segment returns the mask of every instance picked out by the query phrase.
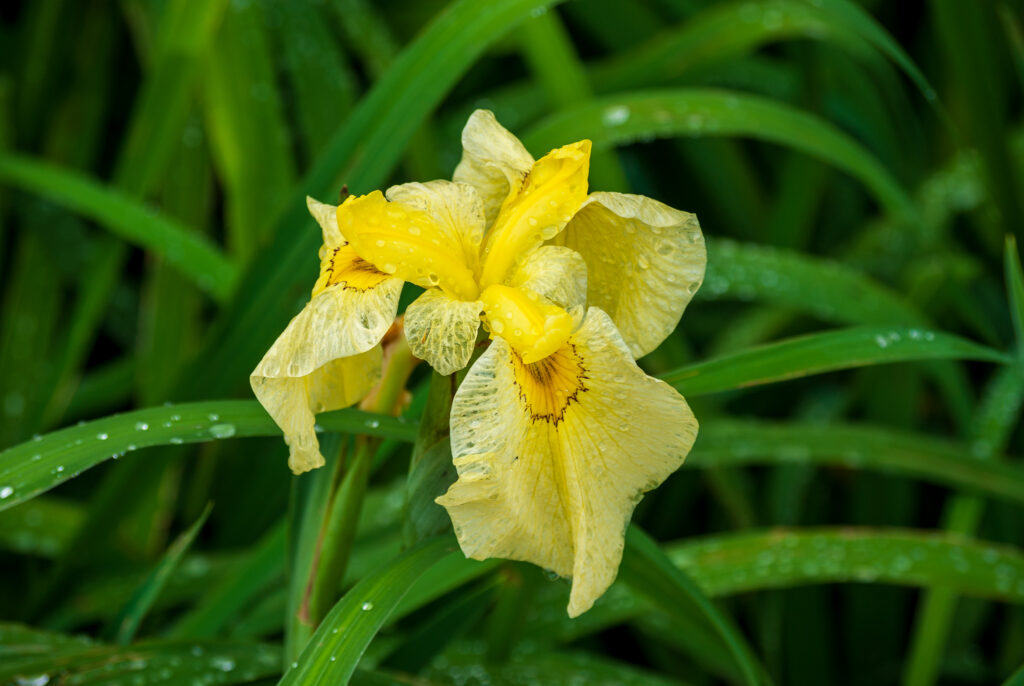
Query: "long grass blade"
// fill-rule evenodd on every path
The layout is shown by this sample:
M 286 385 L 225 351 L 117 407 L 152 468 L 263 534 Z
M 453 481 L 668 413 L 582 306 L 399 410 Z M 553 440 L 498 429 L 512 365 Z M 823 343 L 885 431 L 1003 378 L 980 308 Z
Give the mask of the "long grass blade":
M 972 359 L 1005 364 L 1010 360 L 1005 354 L 953 335 L 924 329 L 856 327 L 793 338 L 722 356 L 663 374 L 661 378 L 688 395 L 698 395 L 773 382 L 847 368 L 916 360 L 941 359 Z

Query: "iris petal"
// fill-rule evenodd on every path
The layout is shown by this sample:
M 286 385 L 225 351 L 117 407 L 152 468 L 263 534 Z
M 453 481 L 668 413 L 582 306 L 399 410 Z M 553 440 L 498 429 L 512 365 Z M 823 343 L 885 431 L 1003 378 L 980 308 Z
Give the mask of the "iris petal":
M 555 353 L 533 365 L 525 365 L 506 342 L 497 338 L 469 371 L 453 402 L 451 429 L 452 451 L 460 479 L 437 501 L 449 511 L 462 551 L 475 560 L 496 557 L 528 561 L 573 579 L 568 614 L 575 617 L 590 608 L 614 580 L 624 547 L 624 532 L 637 501 L 681 465 L 696 438 L 697 423 L 685 400 L 672 388 L 640 371 L 608 315 L 591 307 L 581 328 Z
M 588 303 L 604 310 L 611 316 L 633 354 L 637 358 L 653 350 L 674 330 L 683 312 L 702 282 L 706 264 L 705 244 L 696 216 L 643 196 L 601 192 L 591 194 L 556 241 L 578 252 L 586 260 L 588 276 Z

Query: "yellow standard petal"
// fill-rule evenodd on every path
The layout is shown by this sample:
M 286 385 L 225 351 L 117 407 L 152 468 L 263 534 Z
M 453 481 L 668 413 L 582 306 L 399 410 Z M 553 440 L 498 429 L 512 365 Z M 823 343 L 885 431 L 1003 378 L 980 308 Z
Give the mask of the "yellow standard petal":
M 534 159 L 516 137 L 498 123 L 493 113 L 487 110 L 476 110 L 469 118 L 462 133 L 463 156 L 453 175 L 453 181 L 470 184 L 475 187 L 483 203 L 487 226 L 492 225 L 502 205 L 509 195 L 518 192 L 524 178 L 534 164 Z
M 583 140 L 551 151 L 533 165 L 517 193 L 511 194 L 505 201 L 491 229 L 486 242 L 480 280 L 481 287 L 504 282 L 521 260 L 547 240 L 556 236 L 577 211 L 586 198 L 591 144 L 589 140 Z
M 321 249 L 321 270 L 310 300 L 300 313 L 294 317 L 252 373 L 250 379 L 256 397 L 283 431 L 290 449 L 289 465 L 297 474 L 323 464 L 314 431 L 314 414 L 351 405 L 364 397 L 379 377 L 381 353 L 378 344 L 395 319 L 403 281 L 381 272 L 359 257 L 333 226 L 334 207 L 312 201 L 309 208 L 324 230 L 326 243 Z
M 453 298 L 471 301 L 477 299 L 478 291 L 473 271 L 465 262 L 460 238 L 439 223 L 426 211 L 398 202 L 388 202 L 382 193 L 375 191 L 367 195 L 349 199 L 338 209 L 337 216 L 340 232 L 347 238 L 357 254 L 380 270 L 425 288 L 440 287 Z
M 653 489 L 682 464 L 695 439 L 698 425 L 684 399 L 671 387 L 642 373 L 607 315 L 598 309 L 591 308 L 582 326 L 559 350 L 535 364 L 525 364 L 505 341 L 497 338 L 470 370 L 454 399 L 451 428 L 452 451 L 460 479 L 437 501 L 449 511 L 462 551 L 475 560 L 495 557 L 528 561 L 573 579 L 568 614 L 574 617 L 586 611 L 614 580 L 624 547 L 624 532 L 634 508 L 644 492 Z
M 411 350 L 414 355 L 424 360 L 440 374 L 447 375 L 462 369 L 467 365 L 474 349 L 480 324 L 481 303 L 477 301 L 461 301 L 452 298 L 439 289 L 429 289 L 408 306 L 405 315 L 405 333 Z
M 484 210 L 481 199 L 475 188 L 471 185 L 443 180 L 436 180 L 424 183 L 410 183 L 393 186 L 386 191 L 386 199 L 428 213 L 446 235 L 444 245 L 460 245 L 462 263 L 475 271 L 485 228 Z
M 705 243 L 696 216 L 673 208 L 645 196 L 599 192 L 591 194 L 556 241 L 580 253 L 586 261 L 588 273 L 588 304 L 599 307 L 611 316 L 635 357 L 641 357 L 654 349 L 675 329 L 685 308 L 703 281 L 706 263 Z

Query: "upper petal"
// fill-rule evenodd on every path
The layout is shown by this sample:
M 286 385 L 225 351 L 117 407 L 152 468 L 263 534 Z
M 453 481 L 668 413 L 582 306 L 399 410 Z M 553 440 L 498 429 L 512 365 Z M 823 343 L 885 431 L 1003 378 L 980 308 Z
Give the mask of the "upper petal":
M 554 238 L 565 226 L 586 199 L 591 145 L 587 139 L 553 150 L 534 163 L 518 191 L 507 197 L 487 237 L 480 277 L 481 288 L 506 281 L 515 267 L 544 241 Z
M 428 213 L 447 235 L 447 241 L 461 247 L 462 260 L 471 269 L 475 269 L 485 229 L 484 209 L 481 199 L 475 188 L 469 184 L 440 180 L 423 183 L 415 182 L 393 186 L 386 191 L 386 199 Z
M 452 298 L 439 289 L 429 289 L 407 307 L 405 315 L 405 333 L 411 350 L 414 355 L 424 360 L 440 374 L 447 375 L 464 368 L 468 363 L 474 349 L 480 324 L 481 303 L 477 301 L 461 301 Z
M 339 228 L 360 257 L 376 266 L 381 271 L 392 274 L 425 288 L 440 287 L 455 298 L 473 301 L 477 295 L 477 285 L 473 270 L 465 263 L 461 241 L 458 236 L 436 221 L 428 211 L 399 202 L 388 202 L 378 190 L 367 195 L 348 199 L 337 212 Z
M 469 118 L 462 133 L 463 156 L 453 175 L 453 180 L 474 186 L 482 199 L 487 225 L 492 224 L 506 198 L 512 193 L 518 191 L 523 179 L 534 163 L 534 159 L 516 137 L 498 123 L 493 113 L 487 110 L 476 110 Z
M 587 610 L 614 580 L 623 550 L 625 527 L 638 500 L 680 466 L 696 437 L 697 423 L 684 399 L 669 386 L 642 373 L 607 315 L 592 307 L 583 324 L 562 349 L 533 365 L 525 365 L 500 337 L 471 368 L 454 399 L 451 427 L 452 451 L 460 479 L 437 501 L 449 510 L 463 552 L 474 559 L 497 557 L 529 561 L 573 579 L 568 613 L 573 617 Z
M 635 357 L 644 355 L 656 348 L 676 327 L 686 306 L 702 283 L 706 264 L 705 244 L 696 216 L 643 196 L 614 193 L 598 192 L 591 194 L 556 241 L 582 254 L 587 264 L 588 280 L 588 303 L 604 310 L 611 316 Z

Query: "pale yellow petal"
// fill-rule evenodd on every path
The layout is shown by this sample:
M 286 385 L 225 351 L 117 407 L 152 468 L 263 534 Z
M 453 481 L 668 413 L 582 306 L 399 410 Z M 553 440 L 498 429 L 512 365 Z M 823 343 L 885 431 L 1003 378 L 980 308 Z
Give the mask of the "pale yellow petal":
M 525 288 L 537 293 L 566 310 L 573 310 L 585 306 L 587 294 L 587 268 L 582 256 L 567 247 L 548 245 L 533 251 L 518 267 L 509 282 L 510 287 Z
M 582 326 L 561 350 L 533 365 L 524 365 L 505 342 L 498 338 L 469 371 L 454 400 L 451 429 L 452 453 L 460 478 L 438 502 L 449 511 L 463 553 L 475 559 L 495 557 L 529 561 L 573 579 L 568 614 L 574 617 L 587 610 L 614 580 L 622 554 L 625 529 L 637 501 L 679 467 L 695 440 L 698 425 L 684 399 L 671 387 L 642 373 L 607 315 L 591 307 Z
M 487 110 L 476 110 L 469 118 L 462 133 L 463 156 L 453 175 L 454 181 L 466 183 L 475 187 L 482 200 L 487 224 L 492 224 L 506 198 L 512 193 L 518 192 L 523 179 L 534 163 L 534 159 L 516 137 L 498 123 L 493 113 Z
M 588 276 L 588 304 L 604 309 L 611 316 L 636 358 L 653 350 L 675 329 L 685 308 L 703 281 L 706 263 L 705 243 L 696 216 L 643 196 L 600 192 L 591 194 L 556 241 L 580 253 L 586 261 Z
M 545 241 L 553 238 L 564 228 L 586 199 L 591 148 L 590 140 L 583 140 L 553 150 L 534 163 L 518 191 L 506 199 L 487 237 L 480 277 L 481 287 L 505 282 L 520 262 Z
M 477 301 L 461 301 L 452 298 L 439 289 L 429 289 L 406 308 L 404 323 L 406 335 L 410 348 L 414 355 L 424 360 L 440 374 L 447 375 L 464 368 L 468 363 L 476 343 L 480 322 L 481 303 Z
M 380 375 L 380 354 L 378 343 L 394 321 L 402 285 L 401 280 L 349 264 L 343 269 L 340 258 L 347 250 L 347 246 L 331 249 L 324 259 L 322 273 L 315 294 L 299 314 L 294 317 L 251 374 L 250 381 L 257 398 L 284 432 L 291 449 L 290 466 L 297 473 L 322 465 L 312 427 L 314 413 L 351 405 L 365 396 Z
M 344 244 L 346 239 L 341 235 L 338 225 L 336 213 L 337 211 L 337 206 L 319 202 L 319 201 L 307 195 L 306 201 L 309 212 L 321 227 L 323 235 L 324 245 L 332 247 Z
M 289 448 L 288 466 L 296 475 L 324 465 L 315 429 L 315 414 L 349 406 L 364 397 L 381 376 L 381 346 L 377 345 L 367 351 L 353 356 L 332 360 L 303 376 L 274 376 L 261 364 L 250 378 L 254 394 L 282 431 Z
M 477 283 L 472 269 L 465 263 L 461 243 L 456 236 L 445 229 L 426 211 L 398 202 L 388 202 L 382 193 L 375 191 L 367 195 L 349 199 L 338 210 L 337 217 L 340 230 L 360 257 L 384 272 L 426 288 L 439 287 L 453 297 L 464 300 L 475 300 L 478 294 Z
M 415 182 L 393 186 L 387 190 L 386 197 L 391 200 L 427 213 L 448 235 L 448 241 L 461 246 L 463 261 L 471 269 L 475 269 L 485 228 L 483 204 L 475 188 L 471 185 L 443 180 L 437 180 L 424 183 Z

